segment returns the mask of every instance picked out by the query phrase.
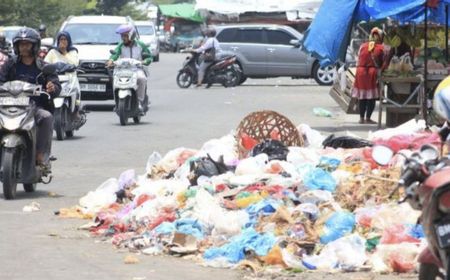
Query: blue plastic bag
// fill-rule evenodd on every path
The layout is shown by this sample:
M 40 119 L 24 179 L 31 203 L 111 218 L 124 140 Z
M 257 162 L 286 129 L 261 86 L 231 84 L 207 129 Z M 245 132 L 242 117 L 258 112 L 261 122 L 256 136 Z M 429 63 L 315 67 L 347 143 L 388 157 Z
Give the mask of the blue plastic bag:
M 249 223 L 246 224 L 246 227 L 251 227 L 257 223 L 257 221 L 259 214 L 266 215 L 268 215 L 276 212 L 277 209 L 280 204 L 279 202 L 273 199 L 266 199 L 251 205 L 246 208 L 246 210 L 249 215 Z
M 310 172 L 306 174 L 303 180 L 306 187 L 310 190 L 325 190 L 330 192 L 334 192 L 337 184 L 335 180 L 330 173 L 324 170 L 319 168 L 316 168 Z
M 320 159 L 319 166 L 320 168 L 329 171 L 334 171 L 337 169 L 341 162 L 340 160 L 333 158 L 322 156 Z
M 323 231 L 320 237 L 321 243 L 326 244 L 330 242 L 338 239 L 342 237 L 347 234 L 352 232 L 356 222 L 354 215 L 352 213 L 344 211 L 336 212 L 332 214 L 330 218 L 326 222 Z
M 204 235 L 202 227 L 198 220 L 192 219 L 181 219 L 172 223 L 168 222 L 164 222 L 154 229 L 154 231 L 158 234 L 170 234 L 174 232 L 177 232 L 182 233 L 188 235 L 192 235 L 198 239 L 203 239 Z
M 244 229 L 241 234 L 232 238 L 229 243 L 217 248 L 211 248 L 205 251 L 203 257 L 207 260 L 211 260 L 220 257 L 227 259 L 231 263 L 237 263 L 245 258 L 245 251 L 250 250 L 254 251 L 258 256 L 264 256 L 268 254 L 268 253 L 276 243 L 276 237 L 271 233 L 261 234 L 257 232 L 252 228 Z

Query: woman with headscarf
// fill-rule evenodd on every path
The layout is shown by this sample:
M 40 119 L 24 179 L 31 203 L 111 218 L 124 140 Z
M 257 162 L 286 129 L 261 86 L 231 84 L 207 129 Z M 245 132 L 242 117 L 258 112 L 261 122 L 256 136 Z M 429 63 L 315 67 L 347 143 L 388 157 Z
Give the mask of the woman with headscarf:
M 371 120 L 371 116 L 374 110 L 376 101 L 379 97 L 380 94 L 378 84 L 378 73 L 383 64 L 384 56 L 383 37 L 382 30 L 376 27 L 371 30 L 369 41 L 361 45 L 359 52 L 355 80 L 352 92 L 352 97 L 357 98 L 359 101 L 360 124 L 364 123 L 369 124 L 376 124 L 376 122 Z
M 57 47 L 50 50 L 45 58 L 45 62 L 51 63 L 62 62 L 78 66 L 79 63 L 78 52 L 76 48 L 72 46 L 72 42 L 71 37 L 69 33 L 65 31 L 62 31 L 57 34 Z

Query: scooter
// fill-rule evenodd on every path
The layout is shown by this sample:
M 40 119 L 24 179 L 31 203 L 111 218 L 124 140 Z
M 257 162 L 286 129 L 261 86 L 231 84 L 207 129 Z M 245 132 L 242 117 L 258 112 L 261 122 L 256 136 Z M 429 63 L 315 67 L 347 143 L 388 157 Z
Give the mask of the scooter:
M 50 99 L 50 97 L 40 86 L 21 81 L 7 82 L 0 86 L 0 121 L 1 125 L 0 130 L 0 179 L 3 184 L 3 194 L 6 199 L 14 199 L 16 196 L 17 184 L 22 182 L 25 192 L 35 192 L 38 181 L 46 184 L 50 183 L 52 178 L 50 170 L 41 170 L 36 164 L 36 137 L 37 129 L 34 116 L 35 118 L 36 107 L 29 101 L 35 97 L 40 97 L 43 95 Z M 51 65 L 46 65 L 43 69 L 44 75 L 55 73 L 56 69 Z
M 421 253 L 418 260 L 420 264 L 419 275 L 419 280 L 429 280 L 438 278 L 445 279 L 450 279 L 450 158 L 446 157 L 440 159 L 440 152 L 433 146 L 427 143 L 418 151 L 406 158 L 397 189 L 392 192 L 393 195 L 400 187 L 406 188 L 405 196 L 400 202 L 408 202 L 414 209 L 422 211 L 420 221 L 424 229 L 428 244 L 428 248 Z M 385 165 L 389 162 L 393 155 L 393 151 L 389 148 L 385 146 L 374 146 L 372 155 L 375 161 L 380 164 Z
M 53 100 L 55 109 L 54 114 L 54 129 L 58 140 L 63 140 L 64 136 L 68 137 L 73 137 L 75 131 L 85 124 L 87 119 L 85 111 L 81 109 L 81 94 L 80 87 L 77 76 L 77 67 L 73 65 L 59 62 L 56 64 L 58 77 L 62 87 L 60 95 Z
M 207 68 L 203 82 L 208 87 L 215 83 L 218 83 L 225 87 L 234 87 L 238 85 L 242 75 L 242 72 L 239 66 L 236 62 L 236 56 L 225 52 L 222 52 L 217 60 L 215 61 Z M 198 75 L 198 70 L 200 63 L 199 59 L 201 55 L 190 49 L 180 51 L 184 53 L 191 53 L 186 58 L 176 78 L 177 84 L 180 88 L 187 88 L 197 83 Z
M 114 62 L 113 81 L 113 86 L 115 105 L 115 111 L 119 117 L 120 123 L 122 126 L 127 124 L 129 118 L 133 118 L 134 123 L 140 123 L 141 118 L 148 110 L 148 96 L 145 97 L 143 108 L 140 108 L 137 93 L 138 86 L 137 81 L 137 69 L 144 69 L 141 61 L 130 58 L 121 58 Z M 147 84 L 146 86 L 145 92 L 147 92 Z

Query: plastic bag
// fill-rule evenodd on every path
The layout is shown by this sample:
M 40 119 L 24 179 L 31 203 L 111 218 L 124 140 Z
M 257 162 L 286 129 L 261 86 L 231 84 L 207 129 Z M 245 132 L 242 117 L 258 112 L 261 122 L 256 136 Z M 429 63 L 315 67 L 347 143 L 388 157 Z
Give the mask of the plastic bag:
M 359 148 L 363 147 L 372 146 L 373 144 L 369 141 L 363 139 L 359 139 L 354 137 L 346 136 L 341 136 L 337 137 L 333 134 L 330 134 L 322 143 L 323 147 L 341 148 L 349 149 L 352 148 Z
M 235 175 L 245 175 L 254 174 L 258 175 L 263 174 L 264 169 L 266 165 L 268 162 L 268 157 L 267 155 L 263 153 L 256 156 L 247 158 L 240 161 L 236 168 L 235 173 Z
M 341 91 L 345 91 L 347 86 L 347 79 L 346 72 L 347 72 L 345 68 L 345 64 L 343 64 L 338 70 L 337 72 L 339 76 L 339 80 L 340 86 Z
M 254 157 L 255 156 L 263 153 L 268 155 L 268 157 L 269 161 L 274 160 L 281 160 L 285 161 L 288 153 L 289 151 L 285 144 L 278 140 L 274 140 L 270 139 L 271 140 L 265 140 L 262 142 L 258 144 L 251 150 L 250 155 L 250 156 Z
M 321 235 L 320 234 L 320 239 L 321 243 L 326 244 L 330 242 L 340 238 L 345 235 L 352 232 L 355 224 L 355 218 L 353 214 L 345 211 L 337 212 L 332 214 L 330 218 L 326 222 Z
M 119 188 L 122 189 L 130 188 L 136 184 L 136 174 L 134 169 L 129 169 L 129 170 L 122 172 L 120 176 L 119 177 L 118 184 L 119 182 Z
M 323 108 L 317 107 L 312 109 L 314 110 L 313 111 L 314 115 L 322 117 L 332 117 L 332 113 L 329 111 Z
M 148 158 L 146 166 L 146 172 L 149 173 L 150 173 L 154 165 L 155 166 L 162 158 L 161 154 L 155 151 L 148 157 Z
M 412 226 L 406 226 L 398 224 L 387 228 L 383 231 L 382 237 L 380 241 L 383 244 L 396 244 L 405 242 L 414 243 L 420 243 L 420 240 L 410 235 L 411 230 Z
M 261 234 L 257 232 L 252 228 L 248 228 L 239 235 L 232 238 L 229 243 L 217 248 L 213 247 L 206 250 L 203 256 L 206 260 L 211 260 L 217 258 L 224 257 L 229 261 L 227 262 L 236 263 L 245 258 L 245 252 L 249 250 L 253 251 L 259 256 L 266 256 L 273 247 L 275 245 L 276 239 L 274 235 L 270 233 L 266 234 Z
M 333 197 L 331 193 L 332 192 L 321 190 L 311 190 L 313 191 L 308 191 L 301 194 L 299 198 L 300 202 L 303 203 L 311 203 L 316 205 L 323 202 L 333 201 Z
M 120 189 L 119 185 L 118 180 L 114 178 L 110 178 L 99 186 L 95 191 L 91 191 L 86 195 L 84 197 L 80 198 L 79 202 L 80 206 L 86 208 L 87 212 L 96 212 L 101 208 L 115 202 L 117 198 L 116 193 Z
M 316 168 L 311 172 L 307 173 L 304 178 L 304 185 L 310 190 L 324 190 L 332 192 L 334 192 L 337 184 L 335 180 L 330 173 L 322 169 L 318 168 Z
M 219 161 L 214 161 L 209 155 L 206 157 L 200 158 L 196 160 L 190 162 L 190 172 L 189 178 L 191 185 L 197 185 L 197 181 L 200 176 L 210 177 L 221 174 L 226 173 L 230 169 L 223 163 L 223 157 L 220 158 Z
M 305 142 L 304 147 L 320 148 L 322 147 L 322 143 L 325 138 L 319 131 L 312 129 L 309 125 L 305 124 L 300 124 L 297 128 L 299 132 L 303 135 L 305 139 Z

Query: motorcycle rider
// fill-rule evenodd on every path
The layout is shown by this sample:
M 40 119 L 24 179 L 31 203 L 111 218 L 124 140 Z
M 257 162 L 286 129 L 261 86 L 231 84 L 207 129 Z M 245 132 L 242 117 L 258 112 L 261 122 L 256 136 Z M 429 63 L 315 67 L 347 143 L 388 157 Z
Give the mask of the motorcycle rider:
M 38 29 L 40 38 L 43 39 L 41 38 L 45 38 L 47 37 L 46 30 L 47 28 L 45 24 L 40 24 L 39 28 Z
M 3 54 L 8 54 L 10 46 L 10 44 L 6 39 L 5 33 L 1 31 L 0 32 L 0 52 L 5 53 Z
M 143 65 L 149 65 L 152 61 L 152 56 L 151 52 L 147 46 L 141 41 L 136 38 L 136 32 L 133 26 L 126 24 L 117 27 L 116 33 L 120 34 L 122 41 L 115 49 L 114 52 L 106 64 L 107 68 L 113 66 L 113 62 L 120 58 L 131 58 L 143 61 Z M 142 111 L 146 107 L 144 103 L 147 96 L 146 90 L 147 76 L 144 70 L 140 69 L 137 73 L 137 85 L 138 83 L 137 95 L 139 102 L 139 106 Z M 144 56 L 147 56 L 147 59 L 143 59 Z
M 71 36 L 67 31 L 62 31 L 57 34 L 57 47 L 51 49 L 45 57 L 44 61 L 50 63 L 62 62 L 73 65 L 78 66 L 79 64 L 78 51 L 72 44 Z
M 56 74 L 45 75 L 41 75 L 44 62 L 37 57 L 40 47 L 40 37 L 38 32 L 34 29 L 25 27 L 19 30 L 13 39 L 13 45 L 15 56 L 8 60 L 0 69 L 0 84 L 9 81 L 20 80 L 35 84 L 38 76 L 37 81 L 50 96 L 50 99 L 43 95 L 38 97 L 32 98 L 33 105 L 37 107 L 35 118 L 37 126 L 36 159 L 37 163 L 43 171 L 48 171 L 50 167 L 49 162 L 53 129 L 53 99 L 59 95 L 61 88 L 58 78 Z
M 207 37 L 205 41 L 199 48 L 193 49 L 194 52 L 199 53 L 204 53 L 209 51 L 214 48 L 216 55 L 219 51 L 220 53 L 220 48 L 219 41 L 215 38 L 216 34 L 216 30 L 214 28 L 210 28 L 206 30 L 205 34 Z M 198 78 L 196 87 L 200 87 L 201 86 L 207 69 L 213 62 L 214 61 L 207 61 L 206 62 L 204 57 L 199 66 L 198 73 Z M 209 87 L 210 85 L 206 86 Z
M 57 40 L 57 47 L 51 49 L 45 57 L 44 61 L 48 63 L 53 63 L 62 62 L 73 65 L 78 66 L 79 64 L 78 50 L 72 44 L 72 40 L 69 32 L 66 31 L 62 31 L 57 34 L 56 42 Z M 81 96 L 77 96 L 76 108 L 75 113 L 75 117 L 76 121 L 81 122 L 82 118 L 79 112 L 80 108 L 81 100 Z

